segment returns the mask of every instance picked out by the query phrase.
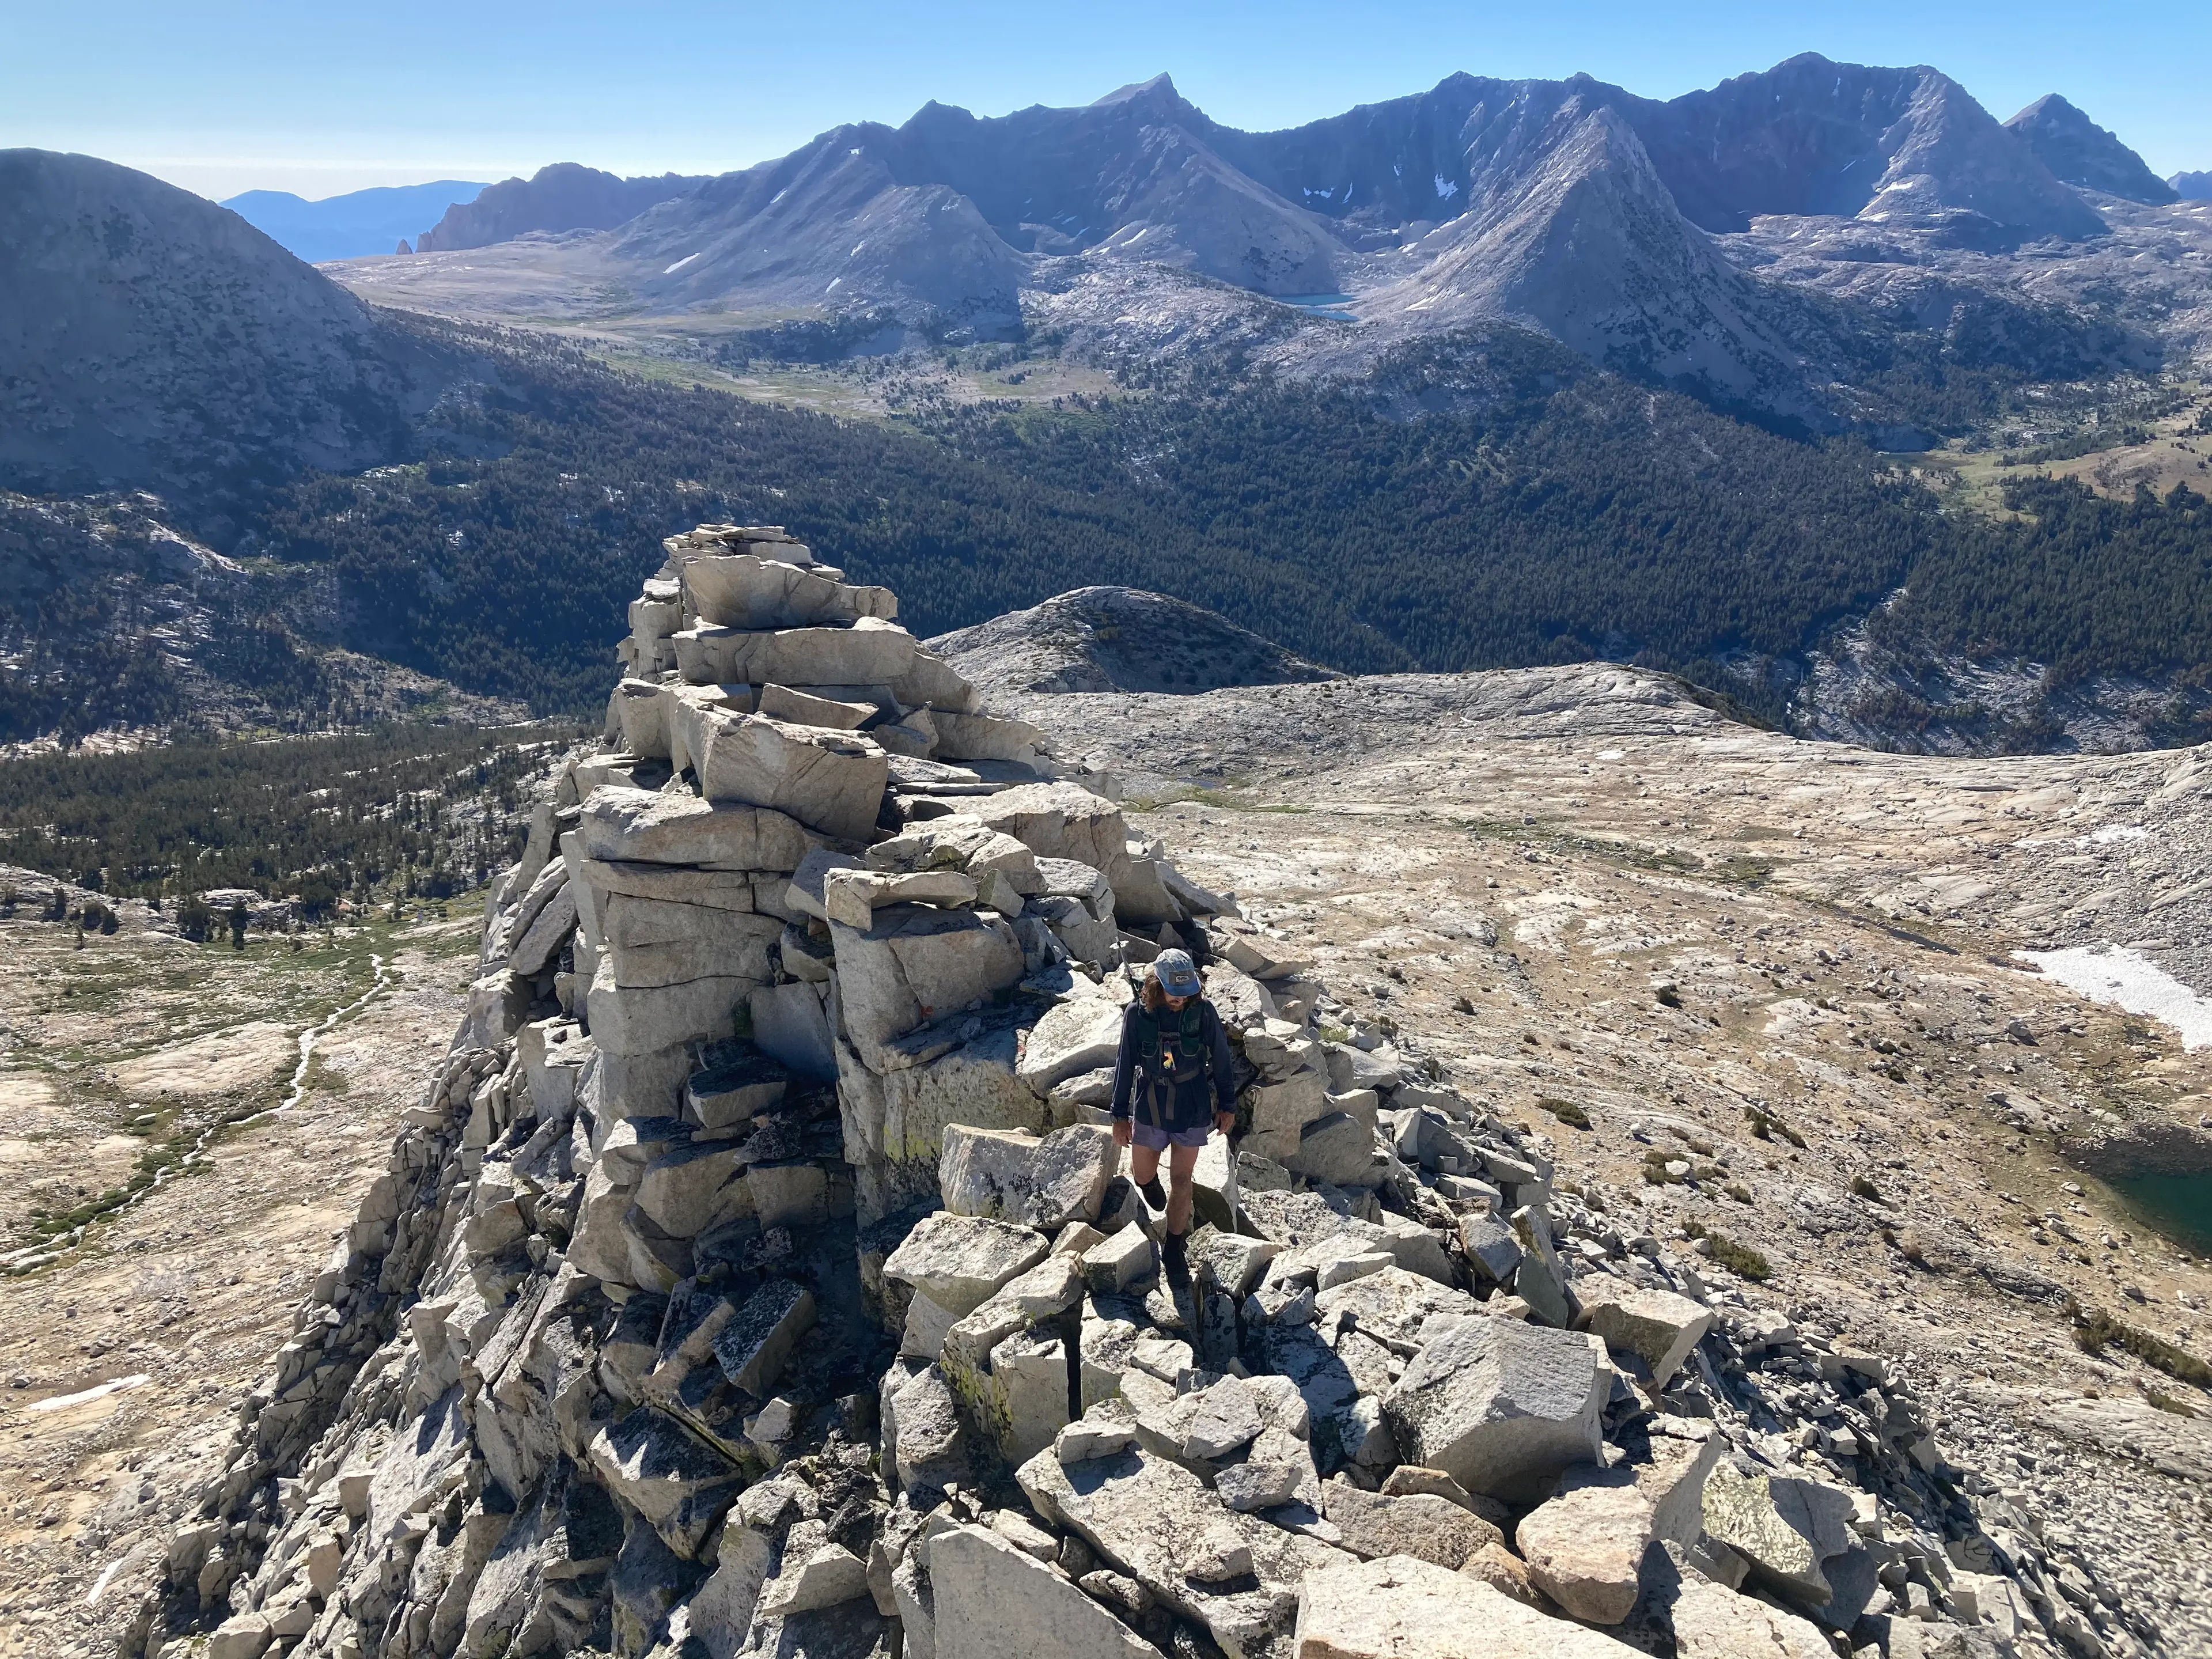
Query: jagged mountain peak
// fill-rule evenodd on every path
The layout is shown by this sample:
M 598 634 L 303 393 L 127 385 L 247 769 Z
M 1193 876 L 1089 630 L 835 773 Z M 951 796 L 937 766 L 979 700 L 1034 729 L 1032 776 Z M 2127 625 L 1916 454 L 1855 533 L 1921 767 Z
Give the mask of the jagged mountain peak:
M 1632 125 L 1592 83 L 1557 100 L 1517 97 L 1471 136 L 1468 212 L 1423 240 L 1424 265 L 1364 306 L 1365 313 L 1387 326 L 1449 326 L 1497 316 L 1537 327 L 1601 364 L 1705 387 L 1727 400 L 1767 404 L 1816 424 L 1823 423 L 1797 355 L 1762 321 L 1755 286 L 1721 258 L 1705 234 L 1684 219 Z
M 2063 183 L 2153 205 L 2166 205 L 2178 199 L 2175 189 L 2155 175 L 2136 153 L 2061 95 L 2053 92 L 2034 101 L 2005 123 Z
M 1502 314 L 1532 321 L 1604 362 L 1700 381 L 1761 408 L 1810 417 L 1832 374 L 1799 361 L 1835 357 L 1832 338 L 1773 282 L 1775 255 L 1712 236 L 1788 235 L 1935 255 L 2004 253 L 2032 241 L 2104 239 L 2111 229 L 2081 191 L 2059 180 L 2019 126 L 2001 124 L 1957 82 L 1931 67 L 1851 65 L 1811 52 L 1666 102 L 1594 78 L 1499 80 L 1454 71 L 1425 91 L 1274 132 L 1248 132 L 1214 123 L 1160 75 L 1074 108 L 1036 106 L 992 117 L 933 100 L 899 125 L 841 125 L 786 155 L 659 203 L 588 250 L 545 252 L 548 269 L 565 258 L 596 293 L 615 279 L 650 313 L 757 312 L 778 326 L 797 316 L 894 347 L 915 326 L 946 340 L 1010 334 L 1042 294 L 1082 329 L 1101 336 L 1161 311 L 1081 297 L 1089 285 L 1189 276 L 1386 327 L 1326 342 L 1296 319 L 1217 291 L 1204 304 L 1238 307 L 1261 334 L 1300 336 L 1295 352 L 1340 358 L 1382 337 Z M 896 330 L 866 320 L 889 310 Z
M 1184 105 L 1168 72 L 1163 72 L 1142 82 L 1130 83 L 1096 99 L 1091 106 L 1095 108 L 1138 101 Z
M 1997 245 L 2053 235 L 2080 240 L 2103 233 L 2103 221 L 1950 76 L 1923 64 L 1899 68 L 1838 64 L 1817 54 L 1802 54 L 1765 71 L 1741 76 L 1660 105 L 1632 100 L 1630 115 L 1688 218 L 1710 231 L 1741 231 L 1760 216 L 1808 215 L 1951 226 L 1969 239 Z

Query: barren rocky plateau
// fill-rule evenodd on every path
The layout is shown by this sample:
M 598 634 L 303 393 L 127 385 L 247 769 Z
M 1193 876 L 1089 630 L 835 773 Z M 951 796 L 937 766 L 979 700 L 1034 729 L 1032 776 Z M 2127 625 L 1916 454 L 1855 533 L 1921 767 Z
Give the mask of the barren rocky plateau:
M 1536 1129 L 1565 1181 L 1662 1238 L 1699 1226 L 1754 1244 L 1775 1270 L 1751 1295 L 1844 1343 L 1893 1356 L 1936 1401 L 1936 1435 L 1956 1463 L 2170 1600 L 2176 1652 L 2212 1644 L 2212 1584 L 2204 1570 L 2212 1416 L 2193 1390 L 2180 1416 L 2171 1379 L 2111 1349 L 2091 1358 L 2070 1339 L 2066 1299 L 2108 1309 L 2203 1356 L 2212 1277 L 2203 1258 L 2158 1236 L 2101 1177 L 2212 1168 L 2205 1004 L 2179 1011 L 2191 1031 L 2088 998 L 2020 953 L 2127 951 L 2202 995 L 2212 984 L 2201 918 L 2212 874 L 2203 818 L 2212 758 L 2200 749 L 2125 757 L 1909 757 L 1746 730 L 1660 678 L 1598 665 L 1466 676 L 1401 676 L 1232 689 L 1188 697 L 1110 693 L 1017 698 L 1062 755 L 1113 775 L 1189 872 L 1283 935 L 1364 1018 L 1419 1036 L 1451 1079 Z M 1685 1184 L 1648 1181 L 1648 1158 L 1708 1143 Z M 1753 1111 L 1785 1118 L 1804 1146 L 1759 1133 Z M 1587 1130 L 1553 1119 L 1548 1102 L 1581 1106 Z

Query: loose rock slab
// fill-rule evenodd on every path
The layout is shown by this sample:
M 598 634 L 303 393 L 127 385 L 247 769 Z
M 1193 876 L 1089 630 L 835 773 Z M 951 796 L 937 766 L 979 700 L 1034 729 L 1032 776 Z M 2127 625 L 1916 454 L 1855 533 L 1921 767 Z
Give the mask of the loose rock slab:
M 1157 1659 L 1157 1651 L 1091 1596 L 988 1528 L 963 1525 L 939 1534 L 926 1544 L 934 1601 L 934 1634 L 936 1659 L 1012 1659 L 1024 1654 L 1051 1655 L 1059 1659 Z
M 1383 1413 L 1406 1461 L 1443 1470 L 1472 1492 L 1519 1502 L 1535 1497 L 1544 1481 L 1574 1462 L 1597 1461 L 1601 1448 L 1600 1415 L 1613 1376 L 1601 1340 L 1592 1336 L 1480 1316 L 1452 1322 L 1448 1316 L 1431 1319 L 1426 1344 L 1383 1401 Z
M 981 1129 L 953 1123 L 945 1131 L 939 1164 L 939 1186 L 946 1208 L 957 1214 L 993 1217 L 1053 1232 L 1072 1221 L 1096 1221 L 1119 1153 L 1104 1126 L 1076 1125 L 1041 1138 L 1017 1131 Z
M 1228 1510 L 1197 1475 L 1164 1458 L 1138 1451 L 1066 1465 L 1049 1449 L 1021 1467 L 1016 1478 L 1038 1512 L 1080 1534 L 1101 1555 L 1182 1615 L 1203 1624 L 1232 1659 L 1267 1653 L 1289 1632 L 1297 1613 L 1298 1586 L 1312 1570 L 1348 1560 L 1340 1551 Z
M 580 829 L 585 854 L 592 860 L 665 866 L 707 866 L 730 871 L 793 871 L 818 841 L 796 820 L 781 812 L 745 806 L 718 805 L 694 797 L 608 786 L 594 790 L 583 804 Z
M 1410 1557 L 1396 1556 L 1314 1571 L 1304 1580 L 1291 1651 L 1295 1659 L 1470 1659 L 1470 1656 L 1511 1656 L 1511 1659 L 1629 1659 L 1635 1650 L 1613 1638 L 1523 1606 L 1482 1581 Z
M 1626 1281 L 1594 1276 L 1577 1285 L 1582 1310 L 1575 1328 L 1601 1336 L 1613 1353 L 1633 1353 L 1649 1370 L 1652 1389 L 1662 1390 L 1713 1323 L 1713 1311 L 1688 1298 L 1668 1291 L 1638 1287 Z
M 764 716 L 715 712 L 706 717 L 705 754 L 695 761 L 700 789 L 708 800 L 774 809 L 819 832 L 848 841 L 865 841 L 873 830 L 888 781 L 888 759 L 881 747 L 860 734 L 793 725 Z
M 1422 1492 L 1395 1497 L 1364 1491 L 1343 1481 L 1332 1481 L 1322 1486 L 1322 1511 L 1342 1535 L 1343 1547 L 1365 1559 L 1408 1555 L 1455 1571 L 1486 1544 L 1502 1542 L 1503 1535 L 1495 1525 L 1443 1498 Z
M 590 1443 L 587 1460 L 597 1479 L 653 1527 L 670 1549 L 687 1560 L 695 1558 L 744 1484 L 743 1471 L 656 1412 L 641 1407 L 601 1430 Z
M 766 1396 L 797 1341 L 815 1323 L 816 1306 L 811 1291 L 793 1281 L 775 1279 L 756 1290 L 716 1338 L 714 1347 L 715 1357 L 732 1385 L 757 1398 Z
M 1674 1632 L 1678 1659 L 1832 1659 L 1832 1649 L 1816 1626 L 1718 1584 L 1687 1578 L 1668 1611 Z

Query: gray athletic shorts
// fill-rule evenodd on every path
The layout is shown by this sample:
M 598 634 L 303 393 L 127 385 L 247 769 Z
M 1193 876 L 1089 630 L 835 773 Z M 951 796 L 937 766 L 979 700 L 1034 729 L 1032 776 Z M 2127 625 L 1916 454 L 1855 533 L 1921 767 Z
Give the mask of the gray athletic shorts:
M 1203 1147 L 1212 1131 L 1211 1123 L 1196 1128 L 1171 1133 L 1143 1122 L 1133 1122 L 1133 1138 L 1136 1145 L 1153 1151 L 1164 1151 L 1171 1145 L 1189 1147 Z

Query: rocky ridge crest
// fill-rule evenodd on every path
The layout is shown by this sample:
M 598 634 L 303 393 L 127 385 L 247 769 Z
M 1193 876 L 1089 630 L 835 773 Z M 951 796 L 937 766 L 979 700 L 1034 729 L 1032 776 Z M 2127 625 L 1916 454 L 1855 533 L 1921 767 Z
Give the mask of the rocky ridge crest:
M 185 1524 L 134 1644 L 148 1655 L 885 1654 L 1342 1655 L 1827 1653 L 2019 1654 L 2154 1650 L 2157 1628 L 2025 1515 L 1947 1468 L 1926 1403 L 1877 1355 L 1840 1348 L 1756 1303 L 1725 1261 L 1680 1254 L 1581 1203 L 1540 1147 L 1484 1101 L 1445 1086 L 1420 1035 L 1358 1020 L 1286 943 L 1132 837 L 1110 797 L 1059 775 L 1037 727 L 981 713 L 974 687 L 896 626 L 891 594 L 852 585 L 773 527 L 708 526 L 669 541 L 669 562 L 634 602 L 604 749 L 564 767 L 519 864 L 496 884 L 464 1024 Z M 1188 1284 L 1160 1273 L 1158 1214 L 1123 1175 L 1100 1110 L 1132 979 L 1168 939 L 1195 950 L 1236 1046 L 1242 1139 L 1206 1148 Z

